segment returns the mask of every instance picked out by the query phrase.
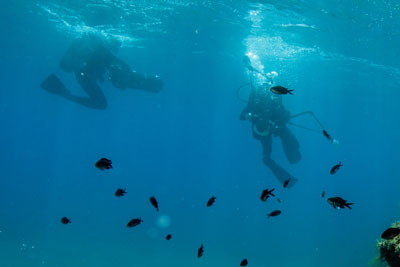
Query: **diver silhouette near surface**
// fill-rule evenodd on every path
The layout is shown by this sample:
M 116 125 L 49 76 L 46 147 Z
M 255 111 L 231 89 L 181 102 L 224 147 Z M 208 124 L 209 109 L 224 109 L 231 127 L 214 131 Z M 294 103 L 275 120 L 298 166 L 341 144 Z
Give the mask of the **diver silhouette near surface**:
M 98 81 L 103 82 L 105 74 L 108 73 L 108 77 L 114 87 L 121 89 L 126 89 L 128 88 L 147 91 L 156 93 L 161 91 L 162 87 L 162 80 L 156 75 L 148 75 L 134 71 L 124 62 L 112 54 L 106 47 L 100 38 L 93 35 L 86 35 L 73 41 L 60 62 L 60 68 L 65 72 L 70 73 L 74 73 L 76 79 L 81 87 L 87 95 L 87 97 L 77 96 L 72 94 L 55 74 L 51 74 L 41 83 L 41 87 L 48 92 L 61 96 L 71 101 L 92 109 L 106 109 L 107 105 L 107 100 L 102 90 L 98 85 Z
M 253 137 L 261 142 L 263 150 L 262 152 L 263 162 L 272 172 L 277 179 L 283 184 L 286 182 L 288 187 L 293 186 L 297 179 L 287 171 L 276 163 L 271 157 L 272 147 L 272 136 L 281 138 L 283 150 L 289 163 L 293 164 L 301 161 L 301 156 L 299 142 L 295 136 L 287 126 L 291 117 L 289 111 L 284 108 L 282 101 L 282 96 L 272 94 L 270 90 L 271 80 L 269 83 L 265 83 L 260 86 L 256 87 L 251 84 L 251 91 L 246 105 L 240 115 L 240 120 L 246 120 L 251 121 Z M 243 61 L 249 71 L 260 73 L 251 67 L 249 59 L 245 56 Z

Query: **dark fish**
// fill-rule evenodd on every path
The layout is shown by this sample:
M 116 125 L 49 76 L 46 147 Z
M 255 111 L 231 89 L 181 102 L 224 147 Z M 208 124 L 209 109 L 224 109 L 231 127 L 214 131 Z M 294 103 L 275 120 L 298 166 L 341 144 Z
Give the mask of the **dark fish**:
M 275 190 L 273 189 L 270 190 L 266 189 L 264 191 L 263 189 L 262 195 L 261 193 L 260 199 L 265 202 L 269 197 L 270 196 L 275 196 L 272 192 Z
M 280 198 L 277 198 L 277 202 L 280 203 L 281 203 L 281 202 Z
M 341 167 L 343 166 L 341 161 L 340 163 L 339 161 L 339 163 L 332 167 L 330 171 L 330 174 L 335 174 L 340 168 Z
M 321 196 L 323 199 L 325 196 L 325 191 L 322 191 Z
M 382 233 L 381 238 L 390 240 L 391 239 L 392 239 L 400 234 L 400 228 L 389 228 Z
M 67 217 L 63 217 L 62 216 L 61 221 L 63 224 L 67 224 L 71 223 L 70 219 L 67 218 Z
M 97 168 L 101 170 L 110 169 L 112 168 L 112 161 L 105 158 L 102 158 L 96 162 L 95 165 Z
M 171 236 L 173 235 L 169 234 L 166 236 L 166 240 L 169 240 L 173 237 Z
M 197 256 L 198 258 L 202 257 L 202 256 L 204 252 L 204 248 L 202 243 L 200 247 L 198 250 Z
M 140 219 L 142 218 L 136 218 L 131 220 L 130 220 L 127 225 L 127 227 L 134 227 L 140 224 L 142 224 L 140 223 L 144 221 Z
M 293 95 L 292 91 L 293 91 L 295 90 L 290 90 L 282 86 L 274 86 L 270 88 L 270 91 L 276 94 L 281 95 L 285 94 L 289 94 Z
M 213 205 L 216 199 L 215 195 L 214 197 L 213 195 L 207 202 L 206 206 L 209 207 Z
M 261 198 L 261 201 L 265 202 L 269 197 L 269 195 L 261 195 L 260 200 Z
M 327 202 L 331 205 L 336 209 L 344 208 L 346 207 L 350 209 L 353 209 L 349 206 L 355 204 L 353 203 L 349 203 L 345 200 L 340 197 L 332 197 L 327 199 Z
M 268 218 L 277 216 L 281 214 L 281 211 L 279 210 L 275 210 L 271 212 L 272 213 L 267 214 Z
M 158 207 L 158 203 L 155 197 L 153 195 L 151 198 L 150 196 L 150 201 L 152 205 L 156 208 L 157 212 L 159 211 Z
M 323 130 L 323 135 L 331 142 L 333 142 L 333 139 L 329 133 L 324 129 Z
M 247 266 L 248 264 L 248 263 L 247 259 L 243 259 L 240 264 L 240 266 Z
M 118 197 L 125 196 L 123 195 L 127 193 L 126 190 L 127 189 L 119 189 L 121 188 L 117 189 L 116 193 L 115 191 L 115 196 Z
M 290 179 L 286 180 L 285 180 L 283 184 L 283 186 L 285 189 L 288 185 L 290 181 Z

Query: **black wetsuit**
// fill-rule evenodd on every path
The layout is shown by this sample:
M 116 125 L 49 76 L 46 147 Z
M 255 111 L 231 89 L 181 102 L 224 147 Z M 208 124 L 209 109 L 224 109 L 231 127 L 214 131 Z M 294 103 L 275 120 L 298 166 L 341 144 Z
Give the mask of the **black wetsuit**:
M 297 163 L 302 158 L 299 149 L 299 144 L 296 138 L 286 125 L 290 118 L 290 113 L 285 108 L 282 103 L 282 98 L 279 96 L 273 96 L 269 91 L 262 87 L 256 90 L 252 90 L 249 97 L 248 103 L 241 113 L 240 118 L 242 120 L 248 119 L 252 124 L 253 136 L 261 142 L 263 149 L 263 161 L 265 165 L 269 167 L 276 177 L 283 183 L 289 179 L 293 181 L 288 185 L 292 185 L 296 179 L 285 170 L 278 165 L 271 159 L 272 145 L 272 136 L 276 136 L 280 137 L 285 155 L 290 163 Z
M 72 95 L 59 79 L 53 73 L 42 82 L 41 87 L 49 92 L 60 95 L 72 101 L 87 107 L 95 109 L 105 109 L 107 106 L 107 101 L 104 94 L 98 84 L 98 81 L 103 82 L 107 73 L 114 87 L 121 89 L 131 88 L 153 92 L 159 92 L 162 87 L 162 81 L 158 76 L 142 74 L 131 70 L 128 64 L 117 58 L 108 50 L 100 39 L 91 35 L 85 35 L 83 38 L 75 39 L 61 60 L 60 65 L 61 69 L 66 72 L 73 73 L 81 87 L 86 93 L 88 97 L 83 97 Z

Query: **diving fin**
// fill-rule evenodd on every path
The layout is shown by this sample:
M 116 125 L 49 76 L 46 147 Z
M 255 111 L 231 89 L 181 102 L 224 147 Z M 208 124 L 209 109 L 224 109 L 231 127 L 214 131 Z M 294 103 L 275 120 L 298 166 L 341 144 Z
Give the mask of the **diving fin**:
M 273 160 L 269 159 L 263 159 L 264 163 L 272 172 L 277 179 L 283 184 L 288 180 L 289 180 L 289 182 L 287 186 L 287 188 L 291 188 L 296 182 L 297 184 L 298 179 L 293 176 L 288 172 L 277 164 Z
M 40 85 L 43 89 L 51 93 L 63 96 L 66 96 L 70 94 L 69 90 L 65 87 L 61 80 L 54 74 L 52 74 L 48 76 Z

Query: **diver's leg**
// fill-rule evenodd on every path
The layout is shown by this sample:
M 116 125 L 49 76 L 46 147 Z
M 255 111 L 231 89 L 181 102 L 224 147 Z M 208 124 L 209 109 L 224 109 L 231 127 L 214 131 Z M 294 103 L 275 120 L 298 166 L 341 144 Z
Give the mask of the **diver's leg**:
M 87 107 L 95 109 L 105 109 L 107 106 L 107 102 L 105 97 L 101 89 L 97 84 L 95 80 L 83 76 L 79 77 L 77 74 L 77 79 L 79 83 L 86 93 L 87 93 L 88 97 L 81 97 L 72 95 L 59 78 L 55 75 L 51 74 L 41 83 L 41 87 L 45 90 L 52 93 L 59 95 L 69 100 Z
M 255 138 L 259 139 L 262 145 L 263 151 L 262 150 L 263 161 L 265 164 L 265 161 L 271 160 L 270 158 L 272 150 L 272 135 L 270 134 L 266 136 L 258 136 Z M 254 132 L 253 133 L 254 135 Z
M 283 127 L 280 132 L 279 136 L 281 139 L 284 152 L 288 160 L 291 164 L 299 162 L 301 159 L 301 154 L 299 148 L 299 143 L 295 136 L 290 130 L 289 128 L 285 127 Z
M 76 74 L 77 81 L 89 97 L 82 97 L 70 95 L 66 97 L 68 99 L 72 101 L 92 109 L 106 109 L 107 105 L 107 101 L 104 94 L 101 89 L 98 85 L 95 79 L 92 78 L 85 75 Z
M 272 149 L 272 137 L 273 136 L 269 135 L 260 139 L 263 149 L 263 163 L 271 170 L 274 175 L 282 184 L 286 182 L 285 181 L 289 180 L 288 188 L 289 186 L 289 188 L 293 186 L 297 181 L 297 179 L 277 164 L 270 157 Z

